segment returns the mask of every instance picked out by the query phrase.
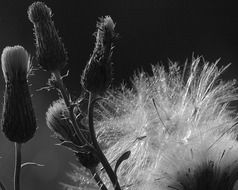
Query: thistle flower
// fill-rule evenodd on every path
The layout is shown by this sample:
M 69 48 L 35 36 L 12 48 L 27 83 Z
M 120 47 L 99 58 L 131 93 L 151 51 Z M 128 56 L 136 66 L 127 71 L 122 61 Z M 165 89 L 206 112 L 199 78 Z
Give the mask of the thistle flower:
M 235 140 L 235 130 L 237 118 L 228 105 L 233 101 L 237 100 L 237 90 L 236 83 L 232 81 L 225 82 L 220 80 L 220 76 L 227 67 L 217 68 L 217 62 L 210 64 L 201 58 L 197 58 L 192 60 L 191 66 L 182 72 L 179 66 L 170 62 L 169 73 L 160 65 L 152 67 L 153 72 L 153 76 L 149 76 L 143 72 L 135 76 L 133 80 L 133 89 L 128 89 L 124 86 L 119 90 L 112 90 L 106 93 L 107 100 L 97 110 L 101 120 L 95 122 L 99 143 L 104 142 L 107 146 L 106 156 L 113 167 L 120 155 L 127 151 L 131 151 L 131 155 L 127 160 L 122 163 L 117 172 L 119 182 L 124 189 L 133 190 L 147 189 L 150 190 L 164 190 L 175 189 L 179 190 L 222 189 L 230 189 L 234 188 L 235 182 L 238 178 L 237 172 L 238 166 L 236 161 L 238 144 Z M 108 181 L 108 189 L 113 189 Z M 208 177 L 211 181 L 203 179 Z M 108 180 L 106 176 L 104 179 Z
M 26 50 L 21 46 L 15 46 L 13 47 L 7 47 L 3 50 L 1 58 L 2 64 L 2 69 L 6 85 L 4 96 L 4 102 L 2 116 L 2 128 L 7 138 L 11 141 L 19 143 L 24 143 L 32 138 L 36 130 L 36 121 L 27 82 L 27 78 L 30 71 L 30 59 L 28 54 Z
M 97 157 L 91 151 L 87 150 L 80 150 L 79 148 L 83 146 L 80 142 L 78 138 L 75 134 L 74 130 L 71 123 L 69 119 L 69 113 L 63 99 L 61 99 L 54 102 L 53 103 L 49 108 L 46 114 L 46 121 L 47 125 L 54 133 L 56 138 L 63 142 L 60 144 L 72 150 L 75 154 L 78 160 L 81 164 L 87 168 L 96 167 L 99 163 L 99 161 Z M 90 136 L 88 130 L 85 130 L 85 126 L 82 126 L 81 122 L 78 119 L 78 124 L 86 139 L 90 142 L 91 142 Z
M 97 24 L 96 40 L 95 47 L 93 53 L 86 66 L 83 72 L 81 79 L 81 83 L 84 89 L 88 91 L 96 94 L 105 92 L 108 87 L 110 86 L 112 78 L 112 67 L 111 58 L 112 54 L 113 44 L 117 36 L 117 35 L 114 31 L 115 25 L 113 21 L 110 16 L 106 16 L 105 18 L 100 18 L 99 22 Z
M 28 15 L 29 19 L 33 24 L 34 26 L 34 32 L 36 43 L 36 58 L 38 62 L 41 66 L 44 69 L 51 72 L 59 71 L 64 68 L 67 62 L 67 54 L 63 44 L 55 28 L 54 22 L 51 20 L 52 14 L 51 9 L 46 6 L 43 2 L 35 2 L 29 7 L 28 11 Z

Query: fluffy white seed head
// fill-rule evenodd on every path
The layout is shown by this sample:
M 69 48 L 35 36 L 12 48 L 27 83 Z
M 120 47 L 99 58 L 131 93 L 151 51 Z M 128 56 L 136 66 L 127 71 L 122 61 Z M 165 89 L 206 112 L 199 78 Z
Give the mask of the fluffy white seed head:
M 107 105 L 110 110 L 102 104 L 100 109 L 103 121 L 98 122 L 99 132 L 99 141 L 105 141 L 108 146 L 107 157 L 113 165 L 120 155 L 129 150 L 131 151 L 131 155 L 128 160 L 124 161 L 119 168 L 118 173 L 120 184 L 130 190 L 140 190 L 144 189 L 153 190 L 170 190 L 169 185 L 174 184 L 179 174 L 191 168 L 197 168 L 199 164 L 203 164 L 204 159 L 208 158 L 215 162 L 221 170 L 220 174 L 227 171 L 222 169 L 229 165 L 236 167 L 233 162 L 237 155 L 238 144 L 234 139 L 233 129 L 237 121 L 233 111 L 229 107 L 230 102 L 237 100 L 237 88 L 233 81 L 227 82 L 220 80 L 220 75 L 227 67 L 218 69 L 217 63 L 210 64 L 202 59 L 198 58 L 192 60 L 191 66 L 183 72 L 178 65 L 171 62 L 168 73 L 162 66 L 158 65 L 153 67 L 153 76 L 149 76 L 143 72 L 135 76 L 133 80 L 134 89 L 129 89 L 123 88 L 119 91 L 110 91 Z M 223 151 L 227 152 L 219 164 L 217 158 L 221 158 Z M 228 134 L 219 141 L 219 139 L 224 133 Z M 195 152 L 191 158 L 191 149 Z M 213 143 L 216 145 L 207 150 Z M 183 188 L 176 186 L 179 190 Z
M 25 49 L 21 46 L 18 45 L 11 47 L 5 47 L 2 53 L 1 59 L 2 65 L 2 69 L 5 80 L 6 81 L 14 79 L 15 77 L 26 78 L 28 73 L 30 69 L 30 61 L 29 55 Z

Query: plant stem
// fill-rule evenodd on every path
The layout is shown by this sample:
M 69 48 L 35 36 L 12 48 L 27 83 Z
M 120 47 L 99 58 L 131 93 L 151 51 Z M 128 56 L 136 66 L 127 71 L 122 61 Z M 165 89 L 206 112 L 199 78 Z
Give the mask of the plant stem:
M 110 165 L 107 159 L 99 146 L 96 138 L 94 126 L 93 121 L 93 110 L 95 101 L 93 101 L 93 97 L 91 92 L 89 92 L 88 112 L 89 125 L 89 129 L 94 148 L 96 149 L 97 155 L 99 157 L 100 161 L 105 169 L 112 183 L 115 190 L 121 190 L 120 186 L 118 182 L 116 174 L 115 174 Z
M 101 190 L 107 190 L 107 188 L 104 184 L 97 172 L 95 168 L 90 168 L 90 171 L 94 178 L 97 183 L 98 187 L 99 186 Z
M 6 190 L 6 189 L 2 182 L 0 182 L 0 186 L 1 190 Z
M 15 143 L 15 164 L 14 179 L 14 190 L 20 190 L 20 180 L 21 164 L 21 143 Z
M 74 130 L 81 144 L 82 145 L 86 144 L 90 146 L 90 145 L 82 133 L 79 129 L 75 116 L 73 110 L 73 104 L 72 106 L 70 96 L 65 86 L 64 85 L 59 71 L 56 71 L 53 73 L 59 86 L 58 85 L 61 94 L 69 111 L 69 116 L 71 121 L 73 125 Z

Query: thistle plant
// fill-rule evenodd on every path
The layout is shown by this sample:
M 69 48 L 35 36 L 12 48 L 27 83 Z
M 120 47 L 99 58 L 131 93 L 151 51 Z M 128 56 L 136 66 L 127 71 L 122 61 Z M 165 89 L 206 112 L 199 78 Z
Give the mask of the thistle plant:
M 4 96 L 3 112 L 2 119 L 2 129 L 6 137 L 11 141 L 15 143 L 15 161 L 14 184 L 14 190 L 20 190 L 20 181 L 21 159 L 21 146 L 32 138 L 36 130 L 36 121 L 27 82 L 27 78 L 30 72 L 31 68 L 30 62 L 30 58 L 26 50 L 21 46 L 15 46 L 13 47 L 7 47 L 3 50 L 1 59 L 2 65 L 2 69 L 6 85 Z
M 107 90 L 111 83 L 112 79 L 112 65 L 111 60 L 113 45 L 118 35 L 114 32 L 115 24 L 109 15 L 104 18 L 102 17 L 97 24 L 97 30 L 95 33 L 96 41 L 94 50 L 83 72 L 82 78 L 81 79 L 81 83 L 84 89 L 88 91 L 89 93 L 94 94 L 101 94 L 105 92 Z
M 100 21 L 97 25 L 98 29 L 96 33 L 96 42 L 94 51 L 86 67 L 82 76 L 82 85 L 89 94 L 87 114 L 88 126 L 82 126 L 77 120 L 76 115 L 74 112 L 76 105 L 72 100 L 63 82 L 60 71 L 66 64 L 67 56 L 60 39 L 57 33 L 51 18 L 51 11 L 43 2 L 36 2 L 31 5 L 28 10 L 28 16 L 34 27 L 36 43 L 36 53 L 38 62 L 42 67 L 44 69 L 51 72 L 52 76 L 49 82 L 50 87 L 58 90 L 59 93 L 64 102 L 61 106 L 54 104 L 49 110 L 47 114 L 47 122 L 49 127 L 59 136 L 61 136 L 62 145 L 66 146 L 74 151 L 81 164 L 90 169 L 96 180 L 100 188 L 107 189 L 101 180 L 96 170 L 96 166 L 101 162 L 107 173 L 115 189 L 120 190 L 120 186 L 117 180 L 117 176 L 112 169 L 100 147 L 97 141 L 93 121 L 93 111 L 94 105 L 97 100 L 96 97 L 107 89 L 111 81 L 111 59 L 113 44 L 117 34 L 114 31 L 115 24 L 109 16 L 100 19 Z M 60 124 L 62 115 L 68 120 L 65 126 L 65 121 Z M 97 86 L 94 82 L 98 82 Z
M 107 159 L 101 149 L 97 141 L 95 132 L 93 119 L 94 105 L 97 100 L 99 95 L 105 93 L 111 83 L 112 77 L 112 69 L 111 60 L 113 45 L 113 43 L 118 35 L 114 31 L 115 24 L 109 16 L 104 17 L 106 18 L 100 18 L 100 20 L 97 24 L 97 30 L 95 34 L 96 38 L 95 48 L 91 57 L 85 68 L 81 79 L 81 83 L 84 89 L 89 93 L 88 108 L 88 120 L 89 130 L 92 141 L 93 146 L 111 181 L 115 189 L 120 189 L 120 186 L 118 182 L 117 177 L 115 173 L 112 169 Z
M 52 13 L 51 9 L 41 2 L 35 2 L 29 7 L 28 12 L 28 16 L 29 20 L 33 23 L 34 27 L 34 31 L 36 44 L 36 59 L 39 65 L 44 69 L 51 72 L 55 72 L 59 71 L 64 68 L 67 62 L 67 54 L 63 44 L 55 28 L 54 23 L 51 17 L 52 17 Z
M 49 108 L 47 114 L 46 112 L 46 117 L 47 125 L 54 133 L 56 138 L 57 138 L 62 142 L 58 145 L 66 146 L 65 147 L 73 151 L 78 160 L 81 165 L 89 170 L 93 176 L 95 180 L 102 189 L 106 188 L 100 178 L 96 172 L 96 168 L 99 163 L 99 160 L 95 153 L 89 150 L 81 151 L 79 151 L 80 148 L 81 150 L 83 145 L 81 145 L 79 140 L 78 140 L 77 136 L 75 136 L 72 125 L 69 119 L 69 113 L 67 108 L 65 105 L 64 101 L 61 99 L 53 103 L 52 106 Z M 89 131 L 85 129 L 85 125 L 84 127 L 78 120 L 78 125 L 83 132 L 84 135 L 88 142 L 92 143 L 91 142 Z

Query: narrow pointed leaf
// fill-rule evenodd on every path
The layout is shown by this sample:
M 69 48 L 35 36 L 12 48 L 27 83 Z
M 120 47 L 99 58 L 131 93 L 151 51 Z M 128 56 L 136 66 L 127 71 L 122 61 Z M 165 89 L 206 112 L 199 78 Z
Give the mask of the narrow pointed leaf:
M 127 152 L 123 153 L 117 161 L 115 167 L 114 172 L 116 173 L 118 168 L 123 161 L 128 159 L 131 153 L 131 151 L 125 151 Z
M 25 167 L 26 166 L 34 166 L 41 167 L 45 166 L 45 165 L 37 163 L 31 162 L 26 162 L 21 164 L 21 168 Z

